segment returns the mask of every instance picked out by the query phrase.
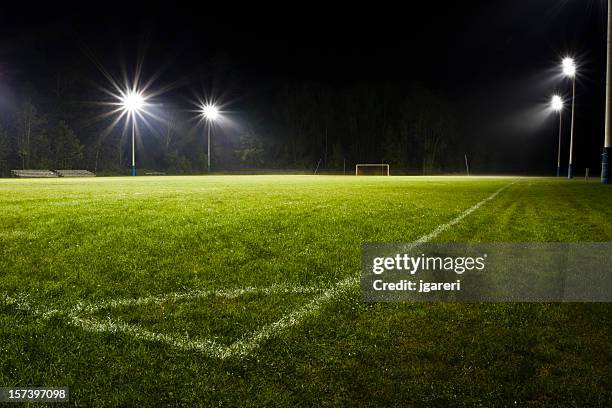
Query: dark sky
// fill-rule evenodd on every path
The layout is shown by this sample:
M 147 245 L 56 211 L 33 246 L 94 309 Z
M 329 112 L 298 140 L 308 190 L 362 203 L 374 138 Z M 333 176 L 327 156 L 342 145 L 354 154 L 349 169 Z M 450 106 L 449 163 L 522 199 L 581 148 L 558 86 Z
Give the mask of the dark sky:
M 234 91 L 247 110 L 249 97 L 263 93 L 273 85 L 287 81 L 317 81 L 339 87 L 361 82 L 382 82 L 404 84 L 417 81 L 448 97 L 460 107 L 463 137 L 485 138 L 489 134 L 505 142 L 499 149 L 520 147 L 531 152 L 523 157 L 527 166 L 535 166 L 539 152 L 555 141 L 555 119 L 542 114 L 542 110 L 553 91 L 567 92 L 570 84 L 556 77 L 559 59 L 568 52 L 580 57 L 581 71 L 578 84 L 576 127 L 576 167 L 597 169 L 603 136 L 603 110 L 605 59 L 605 9 L 603 0 L 491 0 L 486 1 L 428 1 L 404 3 L 402 8 L 369 1 L 363 5 L 331 6 L 327 4 L 306 3 L 244 8 L 238 4 L 223 8 L 172 5 L 158 8 L 134 7 L 123 4 L 76 9 L 57 6 L 45 10 L 34 6 L 19 10 L 4 9 L 0 19 L 0 89 L 19 89 L 10 84 L 30 82 L 35 85 L 57 67 L 72 66 L 99 83 L 104 82 L 92 59 L 98 60 L 111 72 L 118 73 L 121 61 L 131 70 L 138 54 L 144 55 L 144 76 L 160 73 L 158 84 L 176 84 L 170 95 L 197 93 L 211 78 L 218 83 L 240 83 Z M 210 72 L 211 61 L 215 61 L 216 72 Z

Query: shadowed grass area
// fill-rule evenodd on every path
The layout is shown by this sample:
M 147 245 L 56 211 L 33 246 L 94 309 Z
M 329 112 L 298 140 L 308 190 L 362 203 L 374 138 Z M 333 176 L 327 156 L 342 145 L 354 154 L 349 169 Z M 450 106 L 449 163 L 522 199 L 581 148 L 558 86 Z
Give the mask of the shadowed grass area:
M 606 304 L 362 304 L 356 287 L 339 296 L 298 325 L 266 341 L 248 357 L 219 360 L 159 342 L 140 340 L 124 333 L 92 333 L 70 325 L 62 315 L 45 318 L 0 302 L 0 384 L 7 386 L 70 386 L 73 402 L 82 405 L 255 405 L 458 405 L 609 406 L 612 401 L 611 382 L 612 308 Z M 0 289 L 4 295 L 23 295 L 34 306 L 66 310 L 79 304 L 201 290 L 281 285 L 326 288 L 359 272 L 361 242 L 408 242 L 418 239 L 515 180 L 507 178 L 395 177 L 213 176 L 207 177 L 102 178 L 83 180 L 0 180 Z M 480 242 L 575 242 L 612 241 L 612 190 L 597 184 L 563 180 L 522 178 L 451 229 L 438 236 L 435 241 Z M 269 294 L 223 299 L 212 296 L 186 301 L 101 309 L 95 317 L 137 324 L 150 330 L 202 338 L 216 338 L 228 345 L 307 303 L 313 294 Z

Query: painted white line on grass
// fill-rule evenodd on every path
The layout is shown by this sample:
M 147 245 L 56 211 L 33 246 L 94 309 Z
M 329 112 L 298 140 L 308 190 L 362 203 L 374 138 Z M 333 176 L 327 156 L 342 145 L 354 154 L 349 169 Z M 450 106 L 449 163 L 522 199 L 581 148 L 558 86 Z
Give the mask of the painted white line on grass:
M 463 212 L 458 216 L 449 222 L 439 226 L 430 233 L 420 238 L 413 242 L 414 246 L 421 244 L 426 243 L 430 241 L 451 227 L 457 224 L 465 218 L 485 204 L 489 201 L 493 200 L 497 195 L 510 186 L 516 183 L 516 180 L 496 191 L 491 195 Z
M 281 332 L 294 326 L 298 325 L 308 317 L 317 312 L 322 306 L 336 298 L 347 289 L 356 283 L 359 280 L 352 277 L 340 282 L 312 300 L 304 306 L 290 313 L 274 323 L 265 326 L 256 332 L 250 338 L 243 340 L 238 340 L 229 346 L 227 352 L 227 357 L 231 357 L 235 356 L 244 357 L 253 353 L 259 346 L 263 342 L 277 335 Z
M 324 292 L 328 288 L 321 288 L 301 286 L 273 285 L 268 287 L 252 287 L 229 289 L 218 289 L 198 290 L 182 293 L 173 293 L 162 296 L 150 296 L 138 298 L 117 299 L 109 301 L 88 304 L 80 303 L 68 310 L 63 310 L 46 308 L 42 305 L 32 306 L 32 302 L 27 299 L 28 295 L 19 295 L 15 297 L 5 295 L 3 303 L 23 312 L 46 319 L 57 316 L 63 319 L 68 323 L 89 332 L 102 333 L 125 333 L 140 340 L 160 342 L 181 349 L 198 351 L 210 357 L 222 359 L 230 357 L 236 354 L 232 347 L 219 343 L 213 338 L 198 339 L 186 336 L 154 332 L 133 324 L 88 316 L 103 309 L 127 306 L 138 306 L 150 304 L 161 304 L 167 302 L 182 301 L 208 297 L 219 297 L 227 299 L 231 299 L 250 294 L 272 295 L 277 294 L 308 294 Z
M 94 313 L 102 309 L 153 304 L 160 304 L 170 302 L 182 301 L 208 297 L 219 297 L 229 299 L 237 298 L 244 295 L 251 294 L 271 295 L 274 294 L 305 294 L 321 292 L 327 288 L 321 288 L 301 286 L 289 286 L 276 284 L 268 287 L 252 287 L 228 289 L 207 289 L 173 293 L 157 296 L 150 296 L 135 298 L 116 299 L 94 303 L 79 303 L 74 307 L 73 312 L 78 313 Z
M 107 332 L 121 332 L 129 334 L 138 339 L 143 340 L 162 342 L 174 347 L 202 352 L 210 357 L 225 359 L 239 353 L 235 351 L 242 351 L 241 347 L 234 346 L 237 342 L 228 347 L 210 338 L 204 339 L 191 339 L 187 336 L 158 333 L 143 328 L 137 325 L 129 324 L 119 321 L 104 320 L 93 318 L 82 318 L 80 314 L 94 313 L 102 309 L 126 306 L 137 306 L 151 304 L 160 304 L 171 301 L 182 301 L 213 296 L 229 299 L 237 298 L 249 294 L 260 294 L 264 295 L 281 294 L 308 294 L 320 292 L 325 292 L 325 288 L 308 287 L 300 286 L 273 285 L 268 287 L 253 287 L 230 289 L 208 290 L 198 290 L 182 293 L 174 293 L 163 296 L 152 296 L 129 299 L 120 299 L 86 305 L 80 304 L 73 308 L 67 315 L 70 323 L 87 331 L 100 333 Z
M 323 306 L 337 298 L 341 294 L 354 285 L 359 284 L 359 276 L 351 276 L 341 281 L 335 286 L 314 299 L 302 307 L 280 319 L 276 322 L 265 326 L 248 339 L 234 342 L 229 348 L 233 355 L 247 356 L 255 351 L 260 345 L 264 341 L 279 334 L 283 331 L 301 323 L 307 318 L 318 312 Z M 459 215 L 450 221 L 437 227 L 430 233 L 419 238 L 412 243 L 411 248 L 428 242 L 458 223 L 489 201 L 494 199 L 497 195 L 510 186 L 516 183 L 516 181 L 502 187 L 486 198 L 464 211 Z
M 159 342 L 181 349 L 198 351 L 203 353 L 210 357 L 222 359 L 227 357 L 227 346 L 217 343 L 212 339 L 191 339 L 187 336 L 167 334 L 150 331 L 139 326 L 119 321 L 104 320 L 92 318 L 84 318 L 70 312 L 67 317 L 70 324 L 89 332 L 104 333 L 125 333 L 139 340 Z
M 12 297 L 5 294 L 3 304 L 11 306 L 16 309 L 27 313 L 47 319 L 56 316 L 65 314 L 61 310 L 55 309 L 50 309 L 42 307 L 33 307 L 30 303 L 26 298 L 28 296 L 21 295 L 17 297 Z
M 217 344 L 212 340 L 192 340 L 187 337 L 171 335 L 149 331 L 138 326 L 120 322 L 106 321 L 99 319 L 82 317 L 78 315 L 74 308 L 69 311 L 63 311 L 55 309 L 48 309 L 32 306 L 25 296 L 13 297 L 5 295 L 3 303 L 28 314 L 46 319 L 57 316 L 72 325 L 80 328 L 88 332 L 107 333 L 115 333 L 120 332 L 128 334 L 138 339 L 165 343 L 172 346 L 183 349 L 197 350 L 206 354 L 211 357 L 220 358 L 224 358 L 228 347 Z

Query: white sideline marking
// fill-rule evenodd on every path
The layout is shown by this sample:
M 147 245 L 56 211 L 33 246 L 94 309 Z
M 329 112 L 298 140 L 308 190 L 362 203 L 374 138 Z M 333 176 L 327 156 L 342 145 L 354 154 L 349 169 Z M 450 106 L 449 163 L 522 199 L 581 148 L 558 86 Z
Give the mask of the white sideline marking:
M 485 199 L 471 207 L 466 210 L 458 216 L 452 220 L 445 224 L 439 226 L 430 233 L 420 238 L 413 242 L 413 247 L 419 244 L 427 243 L 428 242 L 449 228 L 455 225 L 489 201 L 494 199 L 500 192 L 512 185 L 516 183 L 515 181 L 501 188 Z
M 265 326 L 245 341 L 237 341 L 230 346 L 230 350 L 239 355 L 250 355 L 264 341 L 293 326 L 299 325 L 304 319 L 315 313 L 327 303 L 333 300 L 351 286 L 359 283 L 359 276 L 355 277 L 353 276 L 340 281 L 337 285 L 315 298 L 307 304 L 282 318 L 276 322 Z M 437 227 L 430 233 L 421 237 L 412 243 L 411 248 L 430 241 L 446 230 L 455 225 L 489 201 L 493 199 L 501 192 L 517 181 L 515 181 L 499 189 L 488 197 L 471 207 L 467 209 L 455 218 L 448 222 Z
M 206 290 L 198 290 L 182 293 L 174 293 L 163 296 L 152 296 L 114 300 L 90 304 L 79 303 L 70 310 L 64 311 L 32 306 L 23 296 L 17 297 L 4 296 L 4 303 L 13 306 L 17 309 L 45 318 L 56 316 L 65 317 L 70 324 L 91 332 L 127 333 L 140 340 L 161 342 L 182 349 L 199 351 L 211 357 L 222 359 L 249 356 L 265 341 L 292 327 L 300 324 L 307 318 L 319 311 L 323 306 L 332 301 L 351 287 L 359 283 L 359 276 L 352 276 L 341 281 L 327 290 L 311 287 L 292 287 L 277 285 L 260 288 L 252 287 L 232 289 Z M 255 332 L 248 338 L 236 341 L 228 346 L 218 343 L 213 339 L 191 339 L 187 336 L 179 336 L 153 332 L 136 325 L 93 318 L 87 318 L 81 316 L 96 312 L 102 309 L 150 304 L 159 304 L 169 301 L 186 300 L 210 296 L 229 298 L 236 298 L 246 294 L 311 293 L 324 292 L 303 306 Z M 419 238 L 411 243 L 411 248 L 430 241 L 471 214 L 511 185 L 517 183 L 515 181 L 499 189 L 488 197 L 466 210 L 450 221 L 437 227 L 430 233 Z

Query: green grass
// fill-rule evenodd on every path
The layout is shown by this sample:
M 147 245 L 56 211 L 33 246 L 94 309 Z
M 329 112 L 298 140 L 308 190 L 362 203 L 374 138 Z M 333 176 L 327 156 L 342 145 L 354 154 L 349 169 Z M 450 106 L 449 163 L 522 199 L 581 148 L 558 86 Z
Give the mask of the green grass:
M 107 301 L 220 289 L 306 286 L 325 289 L 359 272 L 361 242 L 409 242 L 423 236 L 514 180 L 507 178 L 459 178 L 260 176 L 215 176 L 207 177 L 102 178 L 81 180 L 0 180 L 0 295 L 24 298 L 35 310 L 26 310 L 0 298 L 0 386 L 70 386 L 72 403 L 79 405 L 198 405 L 323 405 L 612 406 L 612 308 L 607 304 L 361 304 L 358 286 L 345 291 L 299 323 L 262 342 L 252 354 L 221 359 L 158 341 L 142 340 L 122 331 L 95 333 L 70 323 L 66 313 L 40 316 L 46 310 L 68 311 L 80 303 L 94 306 Z M 612 189 L 597 184 L 563 180 L 524 178 L 434 240 L 465 242 L 612 242 Z M 190 298 L 98 308 L 86 317 L 103 321 L 121 322 L 153 332 L 190 339 L 212 339 L 222 346 L 249 339 L 255 332 L 307 304 L 317 293 L 251 293 L 236 297 L 205 295 Z

